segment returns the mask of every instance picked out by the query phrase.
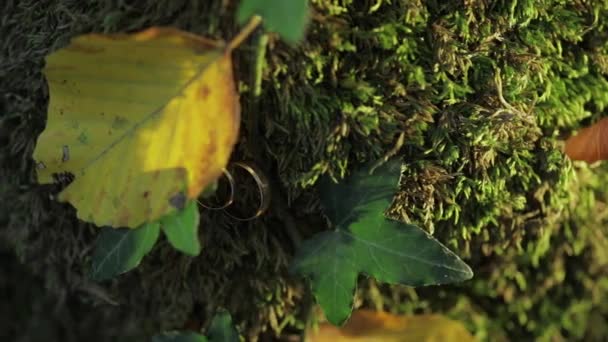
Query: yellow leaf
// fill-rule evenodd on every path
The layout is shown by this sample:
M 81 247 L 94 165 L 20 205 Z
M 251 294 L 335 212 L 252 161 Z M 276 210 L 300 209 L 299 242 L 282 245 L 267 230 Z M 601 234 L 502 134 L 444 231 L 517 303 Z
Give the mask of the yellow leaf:
M 474 338 L 459 322 L 451 320 L 441 315 L 426 315 L 398 316 L 387 313 L 367 310 L 356 310 L 348 321 L 343 327 L 336 327 L 328 323 L 321 324 L 317 332 L 308 331 L 306 342 L 370 342 L 374 341 L 391 342 L 475 342 Z
M 107 35 L 90 34 L 75 38 L 67 47 L 47 56 L 45 72 L 49 84 L 50 96 L 47 126 L 38 139 L 34 157 L 38 164 L 38 179 L 40 183 L 52 182 L 54 173 L 71 172 L 76 179 L 58 196 L 59 200 L 70 202 L 77 210 L 78 218 L 100 225 L 136 227 L 145 222 L 153 221 L 183 206 L 187 199 L 196 198 L 206 186 L 219 177 L 228 160 L 237 138 L 240 120 L 240 109 L 233 79 L 230 50 L 223 44 L 170 28 L 152 28 L 139 33 Z

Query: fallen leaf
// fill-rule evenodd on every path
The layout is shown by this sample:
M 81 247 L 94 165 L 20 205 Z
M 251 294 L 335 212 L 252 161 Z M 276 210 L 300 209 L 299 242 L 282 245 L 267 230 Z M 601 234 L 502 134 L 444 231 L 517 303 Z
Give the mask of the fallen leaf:
M 589 163 L 608 159 L 608 117 L 603 119 L 588 127 L 583 129 L 575 135 L 566 140 L 565 153 L 571 160 L 580 160 Z
M 321 324 L 318 331 L 308 330 L 305 342 L 371 342 L 375 341 L 392 342 L 475 342 L 474 338 L 461 323 L 439 315 L 424 315 L 398 316 L 383 312 L 376 312 L 368 310 L 357 310 L 343 327 L 339 328 L 327 323 Z
M 66 47 L 48 56 L 44 72 L 49 83 L 50 99 L 47 126 L 38 140 L 34 154 L 38 167 L 39 183 L 53 183 L 53 174 L 72 173 L 76 178 L 57 198 L 74 206 L 80 219 L 104 226 L 135 228 L 182 208 L 188 200 L 197 198 L 204 189 L 220 176 L 238 136 L 240 109 L 233 79 L 230 50 L 223 44 L 170 28 L 152 28 L 139 33 L 106 35 L 92 34 L 77 37 Z
M 322 232 L 303 242 L 297 251 L 290 270 L 310 279 L 313 294 L 330 322 L 337 325 L 343 324 L 348 318 L 352 310 L 357 277 L 361 272 L 382 282 L 412 286 L 437 285 L 467 280 L 473 276 L 472 270 L 461 259 L 423 230 L 413 225 L 403 223 L 385 218 L 384 211 L 391 205 L 398 183 L 401 165 L 398 160 L 392 160 L 376 169 L 373 175 L 369 174 L 369 168 L 360 169 L 339 184 L 328 182 L 321 186 L 321 204 L 335 229 Z

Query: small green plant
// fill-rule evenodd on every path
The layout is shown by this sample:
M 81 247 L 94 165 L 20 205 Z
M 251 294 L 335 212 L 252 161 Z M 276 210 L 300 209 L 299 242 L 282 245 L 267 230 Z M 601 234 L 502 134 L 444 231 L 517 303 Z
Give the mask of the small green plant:
M 96 280 L 105 280 L 135 268 L 152 248 L 156 242 L 162 230 L 173 247 L 188 255 L 195 256 L 199 254 L 201 249 L 198 237 L 199 214 L 196 202 L 190 201 L 183 210 L 163 217 L 159 222 L 147 223 L 136 229 L 123 228 L 117 229 L 107 227 L 102 229 L 95 244 L 91 277 Z

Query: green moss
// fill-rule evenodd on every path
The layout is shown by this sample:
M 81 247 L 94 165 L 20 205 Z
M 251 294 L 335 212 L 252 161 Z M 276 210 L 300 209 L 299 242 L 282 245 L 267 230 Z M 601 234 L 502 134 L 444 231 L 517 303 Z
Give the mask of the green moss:
M 398 151 L 404 161 L 405 169 L 400 192 L 390 214 L 425 227 L 467 260 L 476 272 L 474 280 L 461 285 L 415 289 L 387 286 L 362 278 L 356 303 L 397 312 L 443 312 L 463 321 L 483 340 L 495 340 L 502 335 L 514 340 L 600 339 L 606 338 L 608 281 L 607 264 L 606 167 L 573 166 L 560 152 L 561 138 L 604 115 L 608 102 L 608 6 L 603 1 L 466 1 L 462 2 L 393 0 L 379 1 L 312 0 L 314 13 L 307 40 L 299 47 L 290 47 L 270 35 L 259 97 L 253 91 L 255 41 L 239 50 L 235 58 L 242 86 L 243 136 L 233 159 L 254 161 L 263 166 L 277 188 L 269 214 L 251 223 L 238 223 L 219 213 L 205 214 L 202 227 L 203 254 L 193 259 L 177 254 L 163 241 L 136 271 L 107 284 L 95 285 L 85 280 L 89 250 L 96 229 L 75 221 L 73 210 L 48 199 L 49 189 L 35 188 L 31 155 L 37 134 L 43 129 L 47 96 L 40 70 L 44 56 L 81 32 L 133 31 L 150 25 L 172 25 L 212 37 L 229 38 L 237 29 L 233 22 L 236 2 L 145 1 L 133 3 L 106 0 L 90 1 L 10 1 L 3 11 L 0 70 L 0 247 L 14 255 L 21 268 L 43 282 L 43 290 L 33 288 L 31 296 L 53 302 L 69 324 L 53 323 L 47 329 L 65 340 L 80 340 L 90 335 L 91 321 L 81 322 L 76 318 L 93 313 L 97 326 L 113 327 L 97 337 L 104 339 L 147 334 L 196 322 L 205 326 L 217 307 L 226 307 L 249 338 L 301 329 L 309 300 L 301 283 L 284 275 L 293 251 L 293 237 L 282 228 L 293 220 L 304 237 L 323 228 L 314 185 L 322 174 L 340 179 L 360 163 Z M 28 336 L 28 326 L 45 318 L 49 311 L 42 309 L 10 330 Z M 246 199 L 256 188 L 246 186 L 239 195 Z

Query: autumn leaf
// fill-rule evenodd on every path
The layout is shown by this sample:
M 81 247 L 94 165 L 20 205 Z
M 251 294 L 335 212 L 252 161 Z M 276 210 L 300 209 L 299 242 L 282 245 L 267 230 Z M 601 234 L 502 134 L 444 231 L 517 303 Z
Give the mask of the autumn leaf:
M 436 285 L 467 280 L 473 276 L 472 270 L 461 259 L 423 230 L 411 224 L 405 224 L 385 218 L 384 212 L 391 204 L 398 184 L 401 163 L 397 160 L 393 160 L 379 167 L 371 176 L 369 167 L 358 170 L 338 185 L 328 181 L 321 185 L 321 204 L 334 227 L 334 230 L 324 231 L 307 240 L 299 247 L 291 267 L 292 271 L 310 279 L 313 294 L 331 323 L 341 325 L 347 320 L 352 310 L 354 294 L 358 275 L 362 273 L 383 282 L 413 286 Z
M 226 45 L 171 28 L 152 28 L 136 34 L 86 35 L 75 38 L 68 46 L 47 57 L 44 72 L 49 84 L 50 98 L 47 126 L 38 139 L 34 155 L 38 168 L 39 183 L 53 183 L 53 175 L 68 172 L 75 176 L 74 181 L 58 195 L 58 200 L 70 202 L 77 210 L 78 218 L 103 226 L 134 228 L 183 208 L 188 200 L 197 198 L 206 187 L 219 177 L 228 160 L 238 135 L 240 116 L 240 109 L 233 79 L 230 50 Z
M 358 310 L 352 313 L 351 319 L 343 326 L 339 328 L 327 323 L 322 324 L 317 331 L 308 330 L 305 342 L 370 342 L 374 341 L 393 342 L 474 342 L 475 339 L 462 324 L 440 315 L 424 315 L 398 316 L 383 312 L 376 312 L 368 310 Z
M 566 141 L 565 152 L 568 157 L 573 160 L 580 160 L 589 163 L 608 159 L 608 117 L 603 119 L 588 127 L 583 129 L 575 135 L 571 137 Z

